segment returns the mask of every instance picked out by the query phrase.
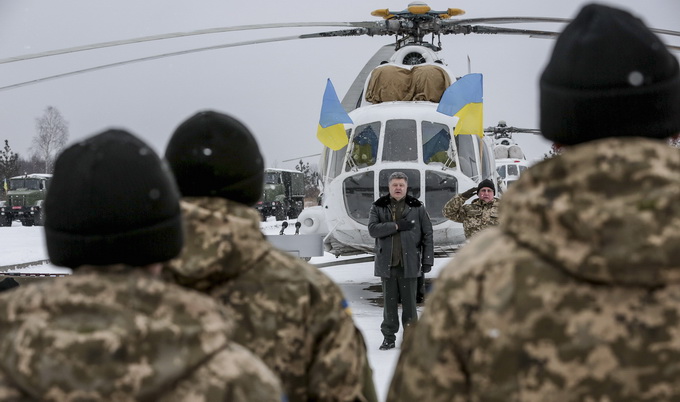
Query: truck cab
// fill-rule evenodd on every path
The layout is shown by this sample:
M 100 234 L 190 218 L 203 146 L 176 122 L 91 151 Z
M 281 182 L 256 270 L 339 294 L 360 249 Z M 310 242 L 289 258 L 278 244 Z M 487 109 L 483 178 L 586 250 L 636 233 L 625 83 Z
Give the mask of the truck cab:
M 52 176 L 51 174 L 27 174 L 13 177 L 8 180 L 7 199 L 0 206 L 0 226 L 11 226 L 14 220 L 20 220 L 23 226 L 44 225 L 44 220 L 43 205 Z

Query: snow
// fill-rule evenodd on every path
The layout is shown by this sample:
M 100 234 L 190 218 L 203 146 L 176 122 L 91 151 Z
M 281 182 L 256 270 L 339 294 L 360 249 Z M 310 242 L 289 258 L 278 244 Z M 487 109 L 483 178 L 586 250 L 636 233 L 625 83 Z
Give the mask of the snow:
M 399 354 L 402 332 L 397 335 L 397 348 L 382 352 L 379 347 L 383 339 L 380 329 L 382 318 L 382 308 L 371 300 L 381 297 L 380 289 L 381 283 L 379 278 L 373 276 L 373 262 L 350 262 L 346 264 L 318 268 L 333 279 L 342 289 L 349 303 L 356 324 L 363 334 L 367 344 L 369 360 L 373 369 L 374 379 L 379 400 L 384 401 Z M 0 227 L 0 267 L 48 259 L 44 241 L 43 227 L 22 227 L 19 222 L 14 222 L 12 227 Z M 12 269 L 6 272 L 21 273 L 40 273 L 59 274 L 70 273 L 69 269 L 54 266 L 50 264 L 39 264 L 26 267 Z M 314 257 L 308 262 L 315 265 L 342 260 L 351 260 L 367 256 L 363 255 L 337 258 L 327 252 L 324 256 Z M 269 235 L 278 235 L 282 224 L 270 218 L 261 224 L 262 232 Z M 434 278 L 450 259 L 446 258 L 437 258 L 431 273 L 427 274 L 427 278 Z M 285 233 L 293 235 L 295 220 L 289 220 L 289 226 Z M 418 311 L 422 314 L 422 307 L 418 307 Z

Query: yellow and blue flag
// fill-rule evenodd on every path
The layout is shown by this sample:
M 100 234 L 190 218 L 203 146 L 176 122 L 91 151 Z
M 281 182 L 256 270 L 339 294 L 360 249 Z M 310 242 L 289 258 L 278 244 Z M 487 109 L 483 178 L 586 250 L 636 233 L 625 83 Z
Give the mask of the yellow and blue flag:
M 328 79 L 326 88 L 324 92 L 319 125 L 317 131 L 317 137 L 319 141 L 329 148 L 336 151 L 341 149 L 348 144 L 348 138 L 343 124 L 353 124 L 353 122 L 342 106 L 338 98 L 330 79 Z
M 483 129 L 483 76 L 479 73 L 472 73 L 464 76 L 447 88 L 440 101 L 437 111 L 446 115 L 460 118 L 454 130 L 454 135 L 465 134 L 484 136 Z

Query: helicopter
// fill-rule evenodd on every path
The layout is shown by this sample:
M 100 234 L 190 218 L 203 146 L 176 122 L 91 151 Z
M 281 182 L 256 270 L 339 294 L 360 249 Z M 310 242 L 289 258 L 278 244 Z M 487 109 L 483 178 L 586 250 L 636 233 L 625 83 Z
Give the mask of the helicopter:
M 513 133 L 527 133 L 539 135 L 541 130 L 536 129 L 520 128 L 508 126 L 504 120 L 500 120 L 496 126 L 488 127 L 484 130 L 487 139 L 492 145 L 496 169 L 498 175 L 496 183 L 499 194 L 504 193 L 512 183 L 518 180 L 521 173 L 528 169 L 531 164 L 527 159 L 521 147 L 513 138 Z
M 433 10 L 424 2 L 415 1 L 402 11 L 376 10 L 371 14 L 383 20 L 316 24 L 311 22 L 304 26 L 342 26 L 348 29 L 267 39 L 257 39 L 163 54 L 81 69 L 35 80 L 20 82 L 0 88 L 5 90 L 105 68 L 188 53 L 286 40 L 359 36 L 393 36 L 394 43 L 381 47 L 358 74 L 341 102 L 354 123 L 346 126 L 348 144 L 344 149 L 334 150 L 324 147 L 319 165 L 323 182 L 323 195 L 319 206 L 305 209 L 298 220 L 302 225 L 300 233 L 322 235 L 326 250 L 338 256 L 371 252 L 375 241 L 369 237 L 365 226 L 371 202 L 387 190 L 386 178 L 394 170 L 404 171 L 408 176 L 412 194 L 424 202 L 434 223 L 436 248 L 442 252 L 455 248 L 465 240 L 459 224 L 443 219 L 440 208 L 452 196 L 475 185 L 482 179 L 497 176 L 492 146 L 476 135 L 452 135 L 460 119 L 437 112 L 438 98 L 434 97 L 403 99 L 378 99 L 385 84 L 376 84 L 375 78 L 383 72 L 407 70 L 411 74 L 426 67 L 441 78 L 434 91 L 441 94 L 447 86 L 460 78 L 451 72 L 439 54 L 442 49 L 441 37 L 446 35 L 501 34 L 548 38 L 555 38 L 559 32 L 489 26 L 516 23 L 567 23 L 568 19 L 532 17 L 505 17 L 458 19 L 465 12 L 459 9 Z M 222 32 L 291 26 L 296 24 L 263 24 L 144 37 L 110 42 L 2 59 L 0 64 L 143 42 Z M 403 133 L 401 139 L 391 137 L 392 127 Z M 401 160 L 400 151 L 410 151 L 409 160 Z M 372 101 L 366 98 L 370 91 Z

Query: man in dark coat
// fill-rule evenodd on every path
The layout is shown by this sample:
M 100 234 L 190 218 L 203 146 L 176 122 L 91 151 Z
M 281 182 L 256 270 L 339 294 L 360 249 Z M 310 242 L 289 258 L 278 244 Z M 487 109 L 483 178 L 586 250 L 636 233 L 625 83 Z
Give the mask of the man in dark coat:
M 389 194 L 381 197 L 373 203 L 370 211 L 368 229 L 371 236 L 376 238 L 375 255 L 375 269 L 374 274 L 382 279 L 384 306 L 383 321 L 381 325 L 384 340 L 380 347 L 381 351 L 395 348 L 396 334 L 399 329 L 398 308 L 399 298 L 402 304 L 402 324 L 404 328 L 417 319 L 416 302 L 417 278 L 423 273 L 429 272 L 433 264 L 433 231 L 431 222 L 424 206 L 417 198 L 407 195 L 408 178 L 403 172 L 393 172 L 388 179 Z

